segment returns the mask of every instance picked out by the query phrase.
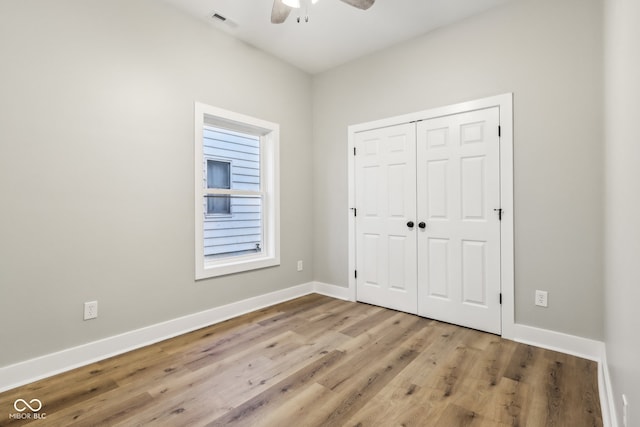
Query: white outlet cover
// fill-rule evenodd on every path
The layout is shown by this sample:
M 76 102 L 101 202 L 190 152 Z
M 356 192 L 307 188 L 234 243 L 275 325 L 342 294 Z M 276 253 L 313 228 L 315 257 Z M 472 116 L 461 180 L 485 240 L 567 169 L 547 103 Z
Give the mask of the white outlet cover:
M 535 297 L 535 304 L 538 306 L 544 307 L 548 307 L 548 292 L 546 291 L 536 290 Z
M 91 301 L 89 302 L 85 302 L 84 305 L 84 320 L 88 320 L 93 319 L 98 317 L 98 302 L 96 301 Z

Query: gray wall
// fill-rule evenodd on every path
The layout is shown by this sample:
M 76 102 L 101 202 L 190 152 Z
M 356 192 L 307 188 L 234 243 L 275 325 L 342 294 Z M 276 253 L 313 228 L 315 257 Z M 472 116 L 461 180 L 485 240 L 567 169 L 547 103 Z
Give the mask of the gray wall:
M 0 367 L 33 357 L 246 298 L 311 281 L 313 270 L 312 249 L 311 148 L 311 77 L 155 0 L 3 0 L 0 4 L 0 296 Z M 194 276 L 193 104 L 195 100 L 281 124 L 281 224 L 281 267 L 196 282 Z M 99 319 L 82 321 L 83 301 L 99 300 Z M 297 259 L 305 260 L 305 272 L 296 272 Z
M 314 203 L 316 215 L 314 239 L 315 280 L 344 286 L 348 284 L 347 215 L 347 129 L 349 125 L 508 92 L 514 92 L 515 242 L 516 322 L 595 339 L 603 339 L 602 282 L 603 278 L 602 225 L 602 6 L 600 0 L 519 0 L 459 23 L 318 75 L 313 80 L 314 166 Z M 533 305 L 535 289 L 549 291 L 549 307 L 545 309 Z
M 605 308 L 605 341 L 619 423 L 622 427 L 622 408 L 621 397 L 624 392 L 629 400 L 629 427 L 640 425 L 640 340 L 638 336 L 640 325 L 637 303 L 640 298 L 640 130 L 638 123 L 640 116 L 640 27 L 637 22 L 640 15 L 640 3 L 636 0 L 605 0 L 605 7 L 605 95 L 606 139 L 605 148 L 606 216 L 605 227 L 606 269 Z

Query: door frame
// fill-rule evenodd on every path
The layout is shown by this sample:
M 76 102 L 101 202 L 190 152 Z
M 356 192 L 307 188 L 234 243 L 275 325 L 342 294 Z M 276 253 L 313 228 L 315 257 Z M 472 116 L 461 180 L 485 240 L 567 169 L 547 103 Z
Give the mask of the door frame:
M 499 107 L 500 135 L 500 186 L 502 217 L 500 225 L 501 234 L 500 267 L 502 300 L 501 311 L 501 323 L 502 337 L 512 340 L 515 336 L 515 323 L 514 296 L 515 292 L 514 271 L 514 212 L 513 189 L 513 93 L 507 93 L 490 97 L 430 109 L 418 112 L 348 126 L 348 199 L 349 203 L 348 218 L 348 250 L 349 282 L 348 293 L 350 301 L 356 301 L 356 231 L 354 211 L 355 205 L 355 135 L 359 132 L 380 128 L 494 107 Z

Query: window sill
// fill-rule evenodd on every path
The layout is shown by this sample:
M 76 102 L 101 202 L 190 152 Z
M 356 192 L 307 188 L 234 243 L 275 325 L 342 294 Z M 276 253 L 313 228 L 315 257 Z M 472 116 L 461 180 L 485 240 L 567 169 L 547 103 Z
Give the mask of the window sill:
M 196 280 L 200 280 L 253 270 L 272 267 L 281 265 L 279 257 L 262 255 L 249 255 L 247 256 L 234 257 L 233 259 L 225 258 L 214 260 L 205 261 L 201 267 L 196 272 Z

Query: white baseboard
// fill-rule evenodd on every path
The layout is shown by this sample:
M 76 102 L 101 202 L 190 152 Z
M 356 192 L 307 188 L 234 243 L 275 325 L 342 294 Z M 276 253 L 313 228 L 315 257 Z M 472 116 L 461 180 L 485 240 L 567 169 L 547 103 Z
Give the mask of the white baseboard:
M 349 301 L 350 300 L 349 288 L 320 282 L 314 282 L 314 290 L 316 293 L 340 299 Z
M 315 292 L 315 282 L 310 282 L 303 284 L 203 311 L 99 340 L 0 368 L 0 392 L 4 391 L 95 362 L 195 330 L 256 310 Z M 337 287 L 322 287 L 329 295 L 329 290 Z
M 603 344 L 601 358 L 599 362 L 599 368 L 598 377 L 600 401 L 602 412 L 604 427 L 618 427 L 617 415 L 615 407 L 615 403 L 606 354 L 606 348 Z
M 603 343 L 599 341 L 589 339 L 567 334 L 553 331 L 520 324 L 514 324 L 514 341 L 568 354 L 595 361 L 600 361 L 602 352 Z

